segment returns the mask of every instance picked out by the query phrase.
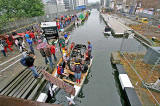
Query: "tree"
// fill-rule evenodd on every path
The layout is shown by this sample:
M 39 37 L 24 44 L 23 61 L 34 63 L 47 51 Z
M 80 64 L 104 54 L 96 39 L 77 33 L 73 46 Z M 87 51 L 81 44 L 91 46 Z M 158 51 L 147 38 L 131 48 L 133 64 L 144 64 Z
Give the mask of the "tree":
M 44 15 L 44 11 L 43 10 L 44 6 L 41 0 L 0 0 L 0 28 L 5 25 L 6 25 L 6 23 L 17 20 L 18 19 L 25 17 L 32 17 Z

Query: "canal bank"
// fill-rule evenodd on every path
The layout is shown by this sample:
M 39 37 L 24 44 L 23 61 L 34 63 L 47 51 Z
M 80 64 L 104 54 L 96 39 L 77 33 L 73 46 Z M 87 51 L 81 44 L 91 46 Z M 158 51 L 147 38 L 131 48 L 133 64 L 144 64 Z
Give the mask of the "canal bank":
M 118 17 L 116 17 L 112 15 L 106 14 L 102 14 L 101 12 L 101 15 L 106 24 L 109 25 L 110 28 L 112 28 L 112 32 L 115 36 L 120 37 L 118 36 L 122 36 L 128 31 L 132 31 L 133 32 L 136 39 L 140 41 L 140 42 L 145 44 L 147 46 L 151 46 L 154 44 L 144 36 L 142 35 L 134 29 L 131 27 L 126 26 L 126 24 L 125 24 L 120 21 L 119 22 L 120 18 Z M 128 22 L 127 24 L 129 24 Z

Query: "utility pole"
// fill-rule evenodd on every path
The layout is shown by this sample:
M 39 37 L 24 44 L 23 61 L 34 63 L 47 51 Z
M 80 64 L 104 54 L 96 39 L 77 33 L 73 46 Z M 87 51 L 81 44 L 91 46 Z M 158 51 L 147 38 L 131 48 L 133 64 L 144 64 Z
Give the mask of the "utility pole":
M 56 8 L 57 10 L 56 15 L 58 18 L 58 4 L 57 0 L 56 1 Z

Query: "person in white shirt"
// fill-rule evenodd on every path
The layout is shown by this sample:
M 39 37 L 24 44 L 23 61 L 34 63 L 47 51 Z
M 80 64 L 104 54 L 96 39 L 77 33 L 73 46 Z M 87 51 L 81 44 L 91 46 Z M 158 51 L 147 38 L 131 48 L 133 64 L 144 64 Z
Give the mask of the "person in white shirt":
M 5 52 L 3 44 L 0 44 L 0 50 L 3 54 L 6 58 L 6 52 Z

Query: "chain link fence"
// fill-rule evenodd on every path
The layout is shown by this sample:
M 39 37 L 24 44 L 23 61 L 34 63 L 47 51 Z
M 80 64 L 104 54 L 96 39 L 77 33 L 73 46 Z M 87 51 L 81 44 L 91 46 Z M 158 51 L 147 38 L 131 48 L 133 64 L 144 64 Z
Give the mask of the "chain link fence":
M 75 11 L 71 10 L 71 11 L 67 11 L 51 14 L 47 14 L 43 16 L 36 17 L 30 18 L 24 18 L 17 20 L 13 22 L 8 23 L 5 27 L 4 25 L 3 27 L 0 31 L 1 34 L 5 33 L 9 33 L 14 30 L 16 30 L 20 28 L 25 28 L 29 26 L 31 26 L 37 23 L 39 23 L 43 21 L 53 21 L 53 19 L 57 18 L 55 17 L 60 17 L 62 15 L 66 15 L 75 14 L 80 11 L 73 10 Z
M 160 92 L 157 91 L 153 89 L 150 89 L 150 87 L 144 85 L 146 84 L 150 85 L 155 83 L 160 77 L 160 58 L 157 58 L 157 61 L 154 62 L 154 64 L 146 64 L 148 63 L 144 62 L 145 54 L 146 56 L 148 51 L 147 51 L 150 47 L 145 43 L 140 41 L 139 39 L 134 37 L 135 38 L 129 37 L 128 39 L 125 37 L 123 37 L 121 44 L 120 51 L 122 62 L 127 72 L 127 73 L 130 78 L 133 85 L 143 105 L 152 106 L 159 106 L 160 104 Z M 149 58 L 152 59 L 152 56 Z M 155 59 L 154 55 L 153 56 Z

